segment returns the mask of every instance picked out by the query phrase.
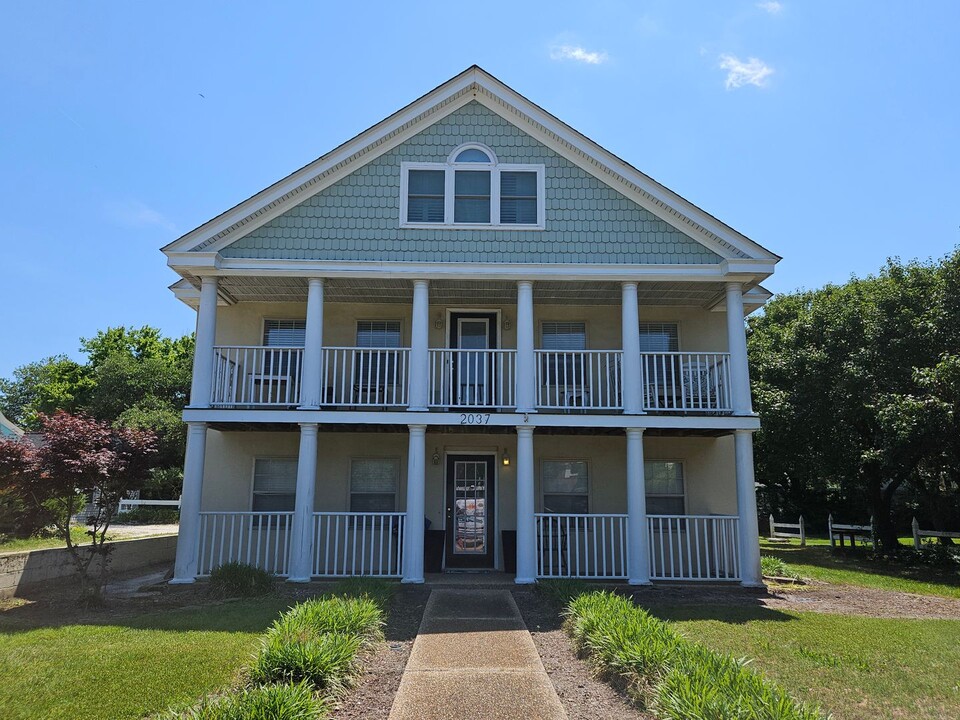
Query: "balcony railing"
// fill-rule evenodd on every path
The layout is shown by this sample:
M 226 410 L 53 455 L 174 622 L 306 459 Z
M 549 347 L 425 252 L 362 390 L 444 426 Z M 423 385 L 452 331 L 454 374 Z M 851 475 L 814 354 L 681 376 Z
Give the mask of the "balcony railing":
M 407 407 L 409 348 L 379 348 L 325 347 L 323 351 L 322 363 L 325 393 L 322 405 L 364 407 Z
M 647 518 L 650 555 L 650 574 L 652 579 L 667 580 L 729 581 L 740 580 L 739 547 L 739 522 L 737 516 L 695 515 L 676 516 L 660 515 L 651 515 Z
M 649 412 L 727 412 L 731 411 L 729 353 L 701 353 L 671 352 L 667 353 L 641 353 L 641 366 L 644 390 L 643 397 L 644 409 Z
M 542 578 L 565 577 L 602 579 L 621 579 L 627 577 L 627 516 L 620 514 L 567 514 L 537 513 L 536 518 L 536 528 L 538 564 L 537 575 Z
M 538 409 L 579 410 L 622 410 L 622 388 L 621 381 L 622 351 L 616 350 L 553 351 L 548 350 L 536 350 L 537 396 L 536 400 Z
M 226 563 L 237 562 L 258 567 L 273 575 L 286 576 L 288 572 L 292 512 L 201 512 L 199 528 L 198 575 L 209 575 L 211 571 Z
M 313 514 L 313 575 L 331 577 L 364 576 L 399 577 L 402 572 L 405 513 L 318 512 Z
M 430 383 L 429 407 L 438 408 L 512 409 L 516 406 L 515 387 L 516 350 L 500 349 L 431 349 L 429 353 Z
M 299 405 L 303 347 L 218 346 L 214 348 L 214 367 L 211 404 L 215 406 L 293 406 Z

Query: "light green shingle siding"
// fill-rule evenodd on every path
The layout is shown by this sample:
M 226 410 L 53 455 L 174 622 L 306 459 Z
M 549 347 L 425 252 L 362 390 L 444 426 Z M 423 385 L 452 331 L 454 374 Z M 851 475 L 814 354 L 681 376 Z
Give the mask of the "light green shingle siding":
M 224 257 L 355 261 L 662 264 L 719 263 L 722 258 L 560 156 L 496 114 L 474 101 L 434 124 L 402 144 L 220 251 Z M 400 162 L 444 162 L 455 147 L 466 142 L 481 142 L 492 148 L 501 162 L 545 165 L 546 230 L 502 230 L 400 229 Z

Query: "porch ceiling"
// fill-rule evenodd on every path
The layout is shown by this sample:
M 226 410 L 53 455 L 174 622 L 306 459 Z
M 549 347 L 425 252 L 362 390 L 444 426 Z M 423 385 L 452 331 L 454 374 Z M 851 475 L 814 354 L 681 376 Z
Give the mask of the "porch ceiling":
M 324 299 L 329 302 L 411 304 L 413 295 L 412 284 L 407 280 L 335 278 L 324 282 Z M 306 278 L 238 276 L 221 277 L 221 291 L 231 299 L 240 302 L 307 302 L 307 282 Z M 509 281 L 436 280 L 430 283 L 430 301 L 436 304 L 515 304 L 517 295 L 516 283 Z M 620 305 L 622 287 L 616 282 L 573 282 L 542 281 L 534 283 L 534 303 L 541 304 Z M 681 305 L 710 307 L 723 297 L 724 286 L 722 282 L 701 283 L 679 282 L 648 282 L 639 284 L 638 291 L 640 305 Z

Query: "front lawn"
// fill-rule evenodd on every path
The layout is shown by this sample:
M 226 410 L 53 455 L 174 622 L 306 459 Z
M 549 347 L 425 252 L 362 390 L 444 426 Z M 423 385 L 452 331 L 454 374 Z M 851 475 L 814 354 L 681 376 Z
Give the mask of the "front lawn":
M 33 627 L 25 608 L 16 608 L 0 614 L 0 716 L 6 720 L 74 717 L 79 718 L 140 718 L 174 704 L 194 702 L 200 696 L 230 684 L 240 667 L 250 659 L 262 633 L 291 602 L 281 598 L 271 597 L 219 605 L 153 612 L 120 619 L 52 627 Z
M 652 614 L 669 621 L 686 636 L 715 650 L 753 659 L 753 666 L 800 698 L 820 705 L 838 720 L 875 720 L 881 718 L 911 718 L 917 720 L 941 720 L 960 716 L 960 621 L 882 619 L 801 612 L 781 612 L 759 607 L 731 606 L 677 606 L 651 608 Z
M 771 543 L 762 538 L 760 542 L 762 555 L 779 557 L 803 577 L 825 582 L 928 595 L 937 595 L 960 598 L 960 571 L 921 566 L 909 566 L 903 562 L 870 560 L 866 549 L 832 551 L 827 541 L 809 540 L 807 547 L 800 547 L 797 541 L 787 543 Z
M 66 547 L 65 543 L 59 536 L 19 538 L 10 538 L 0 534 L 0 553 L 18 552 L 52 548 L 62 548 Z M 74 544 L 88 544 L 90 540 L 86 528 L 74 525 L 71 529 L 71 538 Z

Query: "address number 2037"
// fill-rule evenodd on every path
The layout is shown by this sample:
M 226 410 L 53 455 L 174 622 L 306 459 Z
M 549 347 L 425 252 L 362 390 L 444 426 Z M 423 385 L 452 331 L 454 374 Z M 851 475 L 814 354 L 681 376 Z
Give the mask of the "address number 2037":
M 460 425 L 484 425 L 489 424 L 490 417 L 490 413 L 460 413 Z

